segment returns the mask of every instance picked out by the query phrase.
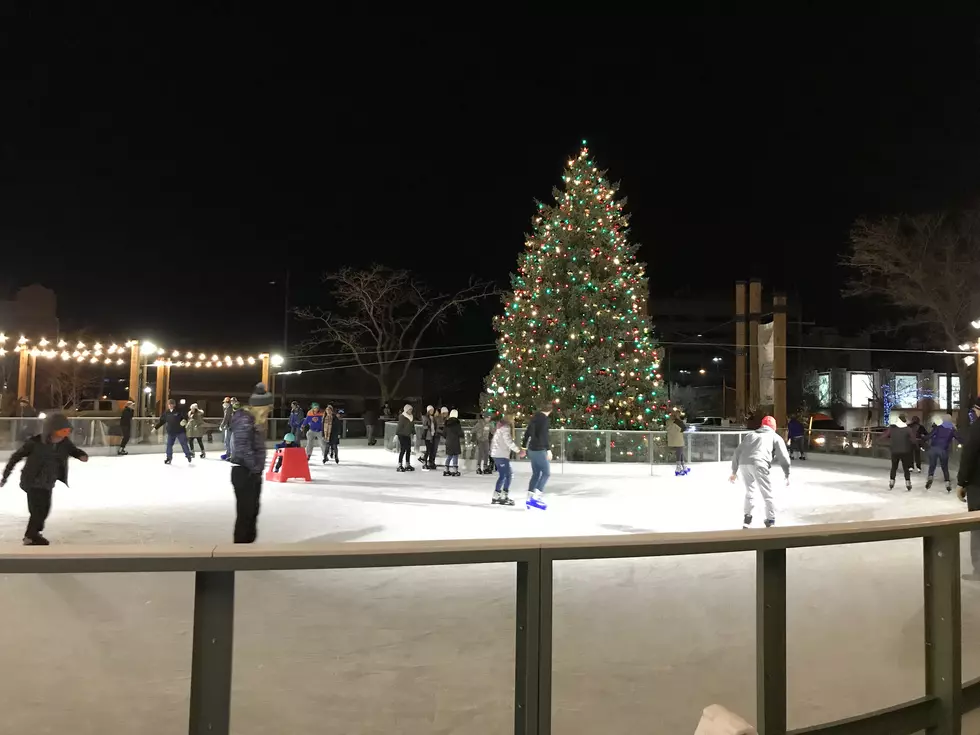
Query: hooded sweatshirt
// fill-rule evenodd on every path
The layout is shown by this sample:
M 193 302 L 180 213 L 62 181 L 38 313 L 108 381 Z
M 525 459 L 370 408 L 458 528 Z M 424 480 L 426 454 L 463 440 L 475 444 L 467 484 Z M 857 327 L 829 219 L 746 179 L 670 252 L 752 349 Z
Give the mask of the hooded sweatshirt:
M 892 455 L 901 455 L 911 453 L 916 440 L 914 430 L 907 425 L 903 420 L 897 419 L 886 431 L 883 436 L 889 439 L 890 445 L 890 450 Z
M 298 406 L 291 409 L 289 417 L 289 427 L 295 433 L 300 429 L 303 423 L 304 416 L 300 407 Z
M 929 436 L 930 446 L 932 449 L 944 452 L 948 452 L 953 441 L 962 441 L 951 421 L 945 420 L 941 425 L 935 426 Z
M 79 459 L 87 457 L 86 453 L 74 445 L 69 437 L 57 443 L 50 442 L 50 437 L 57 431 L 71 428 L 71 424 L 63 414 L 53 413 L 45 417 L 42 427 L 42 433 L 27 440 L 10 458 L 3 472 L 3 479 L 5 483 L 15 466 L 22 460 L 26 461 L 20 477 L 20 487 L 24 490 L 36 489 L 51 490 L 58 480 L 67 485 L 68 472 L 67 461 L 70 456 Z
M 397 436 L 411 437 L 415 434 L 413 413 L 403 412 L 398 418 L 396 433 Z
M 302 423 L 302 426 L 308 427 L 309 431 L 322 433 L 324 428 L 324 412 L 318 408 L 315 409 L 311 408 L 307 414 L 305 419 Z
M 784 440 L 773 429 L 764 426 L 744 436 L 732 459 L 732 474 L 736 473 L 740 465 L 751 465 L 768 469 L 775 463 L 781 466 L 787 479 L 790 473 L 790 462 L 787 449 Z

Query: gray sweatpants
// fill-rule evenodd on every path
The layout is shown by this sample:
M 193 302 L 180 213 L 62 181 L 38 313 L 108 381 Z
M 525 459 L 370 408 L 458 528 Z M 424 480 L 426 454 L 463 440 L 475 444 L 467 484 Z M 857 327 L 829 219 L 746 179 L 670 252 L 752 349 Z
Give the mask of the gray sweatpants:
M 746 488 L 744 507 L 744 515 L 752 516 L 755 503 L 755 497 L 757 492 L 761 495 L 764 503 L 767 520 L 775 520 L 775 507 L 769 467 L 757 465 L 743 465 L 738 468 Z
M 324 458 L 326 458 L 326 448 L 322 431 L 313 431 L 311 430 L 307 432 L 306 451 L 308 460 L 312 455 L 314 442 L 319 447 Z

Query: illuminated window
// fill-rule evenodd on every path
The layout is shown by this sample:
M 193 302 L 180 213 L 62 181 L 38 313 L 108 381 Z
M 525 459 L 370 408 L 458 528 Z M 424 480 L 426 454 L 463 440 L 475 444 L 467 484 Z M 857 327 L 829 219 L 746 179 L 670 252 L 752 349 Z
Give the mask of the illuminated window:
M 915 408 L 918 402 L 918 380 L 916 375 L 912 374 L 901 374 L 895 376 L 895 383 L 892 401 L 892 405 L 903 408 Z
M 831 404 L 830 377 L 828 373 L 818 374 L 817 396 L 818 398 L 818 403 L 820 407 L 829 407 Z
M 960 384 L 958 375 L 948 376 L 942 373 L 938 378 L 938 389 L 937 401 L 941 410 L 959 409 L 960 405 Z M 950 385 L 951 387 L 952 406 L 950 406 L 946 396 Z
M 873 404 L 874 396 L 874 373 L 849 373 L 850 403 L 851 407 L 865 407 Z

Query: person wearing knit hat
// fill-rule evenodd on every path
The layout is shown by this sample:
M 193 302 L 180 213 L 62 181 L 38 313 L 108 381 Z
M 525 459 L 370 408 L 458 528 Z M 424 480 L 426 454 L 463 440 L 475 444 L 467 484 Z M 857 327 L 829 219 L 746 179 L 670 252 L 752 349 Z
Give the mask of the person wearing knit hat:
M 436 434 L 435 407 L 429 404 L 426 409 L 426 413 L 422 418 L 422 437 L 425 444 L 425 451 L 419 459 L 422 464 L 422 470 L 428 471 L 434 468 L 435 454 L 433 444 Z
M 970 423 L 961 452 L 959 468 L 957 475 L 957 498 L 967 503 L 967 510 L 973 512 L 980 511 L 980 419 L 980 398 L 978 398 L 968 413 Z M 975 530 L 970 533 L 970 548 L 973 571 L 963 575 L 963 580 L 980 582 L 980 531 Z
M 460 477 L 458 465 L 464 436 L 463 428 L 458 418 L 458 413 L 455 409 L 450 412 L 445 427 L 446 455 L 447 453 L 446 466 L 444 476 Z
M 757 492 L 762 495 L 766 511 L 765 527 L 772 527 L 775 523 L 775 507 L 770 476 L 770 469 L 775 462 L 783 469 L 787 485 L 789 484 L 790 462 L 788 451 L 783 439 L 776 431 L 776 422 L 772 416 L 767 416 L 762 419 L 760 428 L 744 437 L 733 455 L 730 482 L 735 483 L 740 470 L 746 490 L 744 509 L 743 528 L 749 528 L 752 523 L 755 496 Z
M 199 407 L 197 403 L 193 403 L 189 406 L 185 429 L 191 451 L 193 451 L 194 440 L 197 440 L 200 450 L 200 458 L 205 459 L 206 455 L 203 438 L 205 432 L 204 425 L 204 413 Z
M 167 436 L 165 464 L 170 465 L 172 460 L 174 442 L 179 443 L 188 462 L 192 461 L 193 455 L 188 445 L 186 430 L 186 420 L 177 407 L 176 400 L 170 399 L 165 410 L 161 415 L 154 427 L 153 432 L 166 425 Z
M 220 458 L 225 461 L 230 460 L 230 441 L 231 437 L 230 428 L 230 423 L 233 412 L 232 403 L 235 399 L 226 396 L 222 403 L 223 414 L 221 423 L 219 425 L 219 429 L 222 433 L 223 441 L 225 452 Z
M 134 415 L 135 401 L 128 400 L 121 412 L 119 420 L 121 438 L 119 447 L 117 451 L 117 455 L 127 455 L 129 451 L 125 450 L 131 437 L 132 427 L 132 422 Z
M 252 543 L 256 540 L 262 482 L 262 473 L 265 468 L 265 444 L 264 421 L 261 427 L 255 413 L 262 415 L 261 409 L 269 407 L 272 403 L 265 403 L 261 393 L 255 393 L 252 399 L 259 395 L 258 406 L 250 405 L 246 408 L 239 405 L 231 420 L 231 463 L 234 465 L 231 472 L 231 479 L 236 497 L 236 519 L 233 537 L 235 543 Z
M 12 471 L 21 460 L 26 460 L 20 476 L 20 487 L 26 492 L 30 516 L 22 543 L 29 546 L 46 546 L 50 543 L 41 533 L 51 509 L 52 494 L 55 483 L 60 481 L 67 486 L 69 456 L 84 462 L 88 462 L 88 455 L 71 442 L 70 435 L 72 430 L 70 421 L 61 413 L 55 412 L 50 414 L 43 420 L 41 433 L 28 439 L 10 458 L 0 479 L 0 487 L 5 486 Z
M 412 445 L 413 440 L 415 437 L 415 430 L 413 412 L 413 407 L 409 404 L 405 404 L 403 411 L 398 418 L 396 430 L 399 446 L 398 472 L 410 472 L 415 470 L 411 465 Z

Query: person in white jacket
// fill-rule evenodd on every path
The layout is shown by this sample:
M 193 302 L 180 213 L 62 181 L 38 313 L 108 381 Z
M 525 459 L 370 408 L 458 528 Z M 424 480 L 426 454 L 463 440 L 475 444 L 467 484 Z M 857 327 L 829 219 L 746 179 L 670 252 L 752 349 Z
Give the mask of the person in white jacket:
M 513 500 L 509 498 L 509 489 L 513 474 L 510 458 L 512 453 L 516 453 L 519 457 L 523 458 L 525 453 L 516 443 L 513 438 L 513 425 L 507 416 L 501 416 L 493 435 L 490 450 L 490 456 L 495 465 L 498 476 L 492 500 L 492 504 L 511 506 L 515 504 Z
M 730 482 L 735 483 L 740 469 L 746 489 L 743 528 L 751 527 L 756 490 L 761 494 L 764 502 L 766 515 L 765 526 L 772 527 L 775 523 L 775 508 L 770 474 L 770 470 L 774 462 L 783 469 L 787 485 L 789 484 L 790 462 L 788 451 L 784 441 L 776 431 L 776 422 L 772 416 L 767 416 L 762 419 L 761 426 L 758 430 L 744 436 L 732 459 L 732 471 Z

